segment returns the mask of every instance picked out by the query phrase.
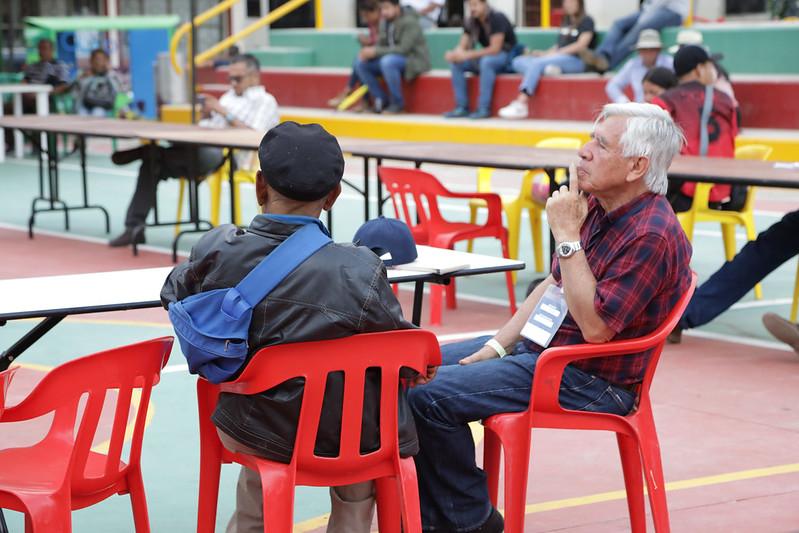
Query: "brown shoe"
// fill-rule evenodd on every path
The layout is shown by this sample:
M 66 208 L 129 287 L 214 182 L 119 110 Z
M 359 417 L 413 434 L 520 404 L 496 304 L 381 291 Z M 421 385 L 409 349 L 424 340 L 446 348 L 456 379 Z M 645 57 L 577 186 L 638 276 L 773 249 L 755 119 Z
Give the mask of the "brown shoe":
M 589 70 L 595 71 L 601 74 L 609 70 L 609 63 L 607 58 L 603 54 L 594 52 L 588 48 L 578 52 L 578 56 L 583 62 Z
M 682 339 L 682 327 L 676 326 L 667 337 L 667 343 L 672 344 L 680 344 Z
M 799 325 L 795 324 L 784 318 L 774 313 L 767 313 L 762 316 L 762 321 L 765 327 L 775 338 L 784 343 L 789 345 L 799 355 Z

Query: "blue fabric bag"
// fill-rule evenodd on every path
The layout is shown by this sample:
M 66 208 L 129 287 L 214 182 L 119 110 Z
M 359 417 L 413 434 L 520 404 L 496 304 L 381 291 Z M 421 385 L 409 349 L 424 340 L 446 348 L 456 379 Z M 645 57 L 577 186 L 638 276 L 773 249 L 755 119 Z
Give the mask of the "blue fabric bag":
M 267 296 L 283 279 L 314 253 L 332 241 L 321 222 L 309 217 L 290 217 L 292 223 L 301 223 L 305 226 L 295 232 L 268 255 L 242 280 L 233 288 L 217 289 L 192 295 L 182 300 L 170 303 L 168 313 L 191 373 L 200 375 L 212 383 L 220 383 L 234 377 L 246 361 L 249 348 L 247 341 L 253 308 Z

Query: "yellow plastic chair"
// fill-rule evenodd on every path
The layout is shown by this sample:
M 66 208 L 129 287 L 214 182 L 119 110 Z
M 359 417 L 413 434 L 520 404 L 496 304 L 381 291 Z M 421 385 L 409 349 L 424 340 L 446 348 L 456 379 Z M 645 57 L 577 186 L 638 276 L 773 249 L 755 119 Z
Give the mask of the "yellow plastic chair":
M 737 253 L 735 238 L 735 227 L 739 225 L 744 226 L 748 241 L 755 240 L 756 234 L 753 212 L 755 187 L 749 186 L 744 206 L 740 211 L 724 211 L 710 208 L 708 204 L 712 184 L 704 183 L 697 183 L 691 208 L 687 211 L 678 213 L 678 218 L 689 240 L 692 241 L 694 227 L 697 222 L 720 222 L 725 252 L 726 260 L 731 261 Z M 771 154 L 773 149 L 769 145 L 753 144 L 736 148 L 735 153 L 735 159 L 767 160 Z M 762 299 L 762 290 L 761 285 L 757 284 L 754 289 L 756 299 Z
M 797 316 L 799 313 L 799 264 L 798 264 L 796 280 L 795 284 L 792 304 L 791 308 L 790 317 L 791 322 L 796 323 L 797 321 Z
M 224 164 L 214 172 L 208 175 L 204 181 L 209 185 L 210 207 L 210 215 L 209 219 L 213 226 L 218 226 L 220 219 L 221 185 L 223 181 L 228 181 L 230 168 L 229 159 L 225 159 Z M 245 183 L 255 183 L 256 172 L 255 167 L 256 153 L 253 153 L 249 169 L 239 169 L 235 171 L 233 192 L 234 196 L 235 214 L 234 220 L 236 225 L 242 225 L 240 194 L 240 184 Z M 186 178 L 179 178 L 179 192 L 177 208 L 177 220 L 181 219 L 185 188 L 187 184 Z M 180 224 L 175 227 L 175 234 L 180 233 Z
M 509 258 L 518 259 L 521 217 L 523 209 L 527 209 L 529 218 L 533 243 L 535 268 L 537 272 L 543 272 L 544 265 L 543 256 L 543 243 L 541 215 L 545 205 L 533 196 L 533 184 L 539 181 L 548 185 L 548 178 L 542 169 L 533 169 L 525 172 L 522 179 L 522 184 L 517 196 L 502 195 L 502 204 L 507 218 L 509 250 Z M 583 143 L 580 139 L 565 137 L 553 137 L 544 139 L 536 144 L 537 148 L 579 149 Z M 491 180 L 494 168 L 480 167 L 478 171 L 477 192 L 491 192 Z M 485 203 L 480 200 L 472 200 L 469 205 L 470 211 L 470 223 L 475 223 L 478 209 L 485 208 Z M 556 172 L 556 182 L 562 182 L 565 178 L 566 174 L 565 170 L 561 169 Z M 469 240 L 467 250 L 471 252 L 474 244 Z M 514 282 L 517 273 L 513 272 Z

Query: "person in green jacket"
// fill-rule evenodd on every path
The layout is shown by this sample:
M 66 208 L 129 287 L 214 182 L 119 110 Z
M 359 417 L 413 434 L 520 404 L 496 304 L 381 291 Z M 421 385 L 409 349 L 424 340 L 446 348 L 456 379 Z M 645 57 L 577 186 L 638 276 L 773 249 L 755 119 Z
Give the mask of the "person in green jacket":
M 399 0 L 380 0 L 381 18 L 378 45 L 363 47 L 360 52 L 356 70 L 362 83 L 366 85 L 374 101 L 375 112 L 400 113 L 404 111 L 404 101 L 402 91 L 402 78 L 410 81 L 431 68 L 427 46 L 419 20 L 419 16 L 412 8 L 400 6 Z M 388 88 L 388 96 L 381 86 L 377 76 L 382 76 Z

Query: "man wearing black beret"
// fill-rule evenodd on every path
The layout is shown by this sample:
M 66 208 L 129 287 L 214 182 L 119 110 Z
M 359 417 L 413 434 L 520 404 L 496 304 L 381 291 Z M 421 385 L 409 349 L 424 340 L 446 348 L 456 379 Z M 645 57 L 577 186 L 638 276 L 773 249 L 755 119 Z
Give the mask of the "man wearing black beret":
M 259 147 L 260 170 L 256 174 L 256 196 L 263 213 L 256 216 L 246 230 L 229 224 L 212 229 L 194 246 L 188 261 L 174 268 L 160 293 L 164 306 L 197 293 L 235 286 L 266 256 L 307 222 L 321 225 L 320 213 L 331 208 L 341 192 L 344 159 L 337 140 L 319 125 L 284 122 L 267 132 Z M 382 261 L 367 248 L 346 244 L 327 244 L 301 264 L 254 308 L 249 333 L 250 356 L 265 346 L 345 337 L 361 333 L 411 328 L 390 288 Z M 222 393 L 212 419 L 226 448 L 286 463 L 291 459 L 304 385 L 293 379 L 260 394 L 250 396 Z M 332 511 L 327 531 L 339 533 L 369 533 L 374 509 L 372 482 L 368 482 L 331 489 Z M 243 467 L 237 488 L 237 505 L 227 532 L 263 531 L 262 493 L 258 474 Z M 362 452 L 378 449 L 379 376 L 367 374 L 365 392 Z M 325 401 L 316 446 L 319 454 L 335 456 L 338 449 L 341 405 L 334 401 Z M 399 428 L 400 452 L 404 456 L 414 455 L 419 448 L 404 390 L 399 401 Z M 343 378 L 331 374 L 325 396 L 340 398 L 343 390 Z

